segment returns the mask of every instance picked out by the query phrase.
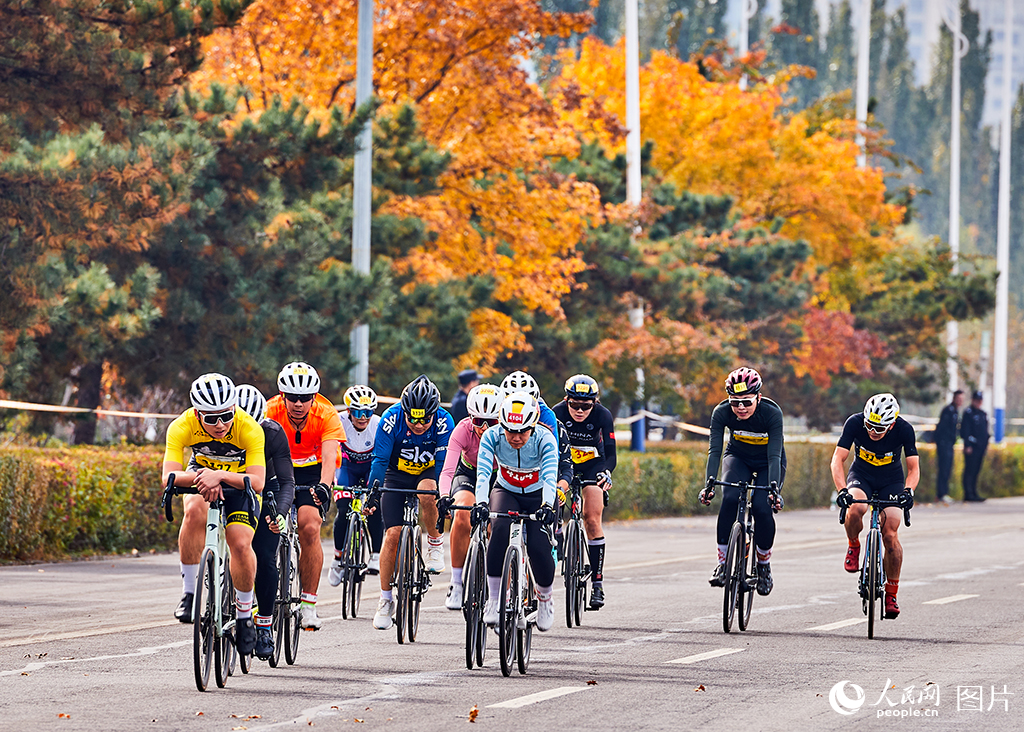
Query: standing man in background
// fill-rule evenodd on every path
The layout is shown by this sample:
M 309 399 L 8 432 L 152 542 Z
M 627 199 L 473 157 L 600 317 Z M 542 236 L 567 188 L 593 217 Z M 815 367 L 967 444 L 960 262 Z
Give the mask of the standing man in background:
M 476 386 L 480 383 L 479 375 L 475 369 L 466 369 L 458 373 L 459 388 L 451 400 L 451 407 L 448 411 L 456 425 L 464 419 L 469 416 L 466 402 L 468 393 Z
M 960 434 L 964 443 L 964 466 L 962 479 L 965 502 L 980 502 L 986 500 L 977 494 L 977 480 L 990 437 L 986 412 L 981 409 L 983 395 L 982 391 L 973 391 L 971 405 L 964 411 L 961 423 Z
M 948 493 L 949 481 L 952 471 L 954 445 L 956 441 L 959 423 L 959 411 L 963 403 L 963 391 L 958 389 L 953 394 L 952 401 L 942 409 L 935 432 L 937 464 L 936 500 L 948 504 L 953 502 Z

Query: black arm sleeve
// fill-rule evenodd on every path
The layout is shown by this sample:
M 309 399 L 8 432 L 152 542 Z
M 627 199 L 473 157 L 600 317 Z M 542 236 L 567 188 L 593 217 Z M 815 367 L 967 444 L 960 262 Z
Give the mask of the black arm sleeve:
M 709 441 L 708 459 L 706 469 L 706 478 L 717 478 L 723 453 L 724 431 L 726 424 L 726 412 L 729 408 L 727 403 L 720 403 L 712 413 Z
M 278 483 L 276 499 L 279 514 L 286 515 L 290 512 L 295 494 L 295 481 L 288 440 L 284 430 L 281 426 L 272 420 L 265 420 L 263 424 L 266 437 L 266 453 L 268 466 L 272 464 Z M 274 426 L 268 427 L 268 422 Z
M 610 473 L 614 470 L 617 464 L 616 442 L 614 432 L 614 418 L 609 410 L 601 405 L 603 411 L 601 428 L 603 433 L 604 447 L 605 469 Z
M 781 460 L 784 442 L 783 425 L 783 417 L 781 409 L 775 408 L 766 412 L 768 432 L 768 473 L 769 483 L 773 482 L 781 488 Z
M 571 484 L 574 473 L 574 468 L 571 456 L 571 448 L 568 434 L 560 419 L 558 422 L 558 434 L 559 456 L 558 480 L 563 480 L 567 483 Z

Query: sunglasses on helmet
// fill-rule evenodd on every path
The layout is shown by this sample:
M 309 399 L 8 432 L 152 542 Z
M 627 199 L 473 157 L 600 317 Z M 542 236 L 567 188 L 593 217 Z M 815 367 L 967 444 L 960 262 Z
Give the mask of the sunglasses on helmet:
M 498 420 L 486 418 L 472 417 L 472 425 L 475 427 L 490 427 L 498 424 Z
M 740 407 L 747 408 L 752 406 L 756 403 L 756 399 L 752 398 L 746 399 L 730 399 L 728 400 L 731 407 Z
M 304 403 L 311 402 L 315 398 L 315 394 L 305 394 L 303 395 L 282 393 L 282 396 L 285 401 Z
M 202 413 L 200 414 L 203 424 L 210 426 L 214 426 L 220 423 L 229 424 L 234 418 L 234 409 L 228 411 L 216 413 Z

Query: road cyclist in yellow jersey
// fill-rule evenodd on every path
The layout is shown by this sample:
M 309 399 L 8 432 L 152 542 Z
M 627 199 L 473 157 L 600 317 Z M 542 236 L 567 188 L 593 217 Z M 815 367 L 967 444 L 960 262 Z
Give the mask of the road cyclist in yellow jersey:
M 296 486 L 295 501 L 299 537 L 301 549 L 299 563 L 302 591 L 300 610 L 300 626 L 307 630 L 318 630 L 323 626 L 315 608 L 323 562 L 320 528 L 325 520 L 331 499 L 336 469 L 340 463 L 339 448 L 345 437 L 339 416 L 333 404 L 319 393 L 321 382 L 317 371 L 305 362 L 292 362 L 283 367 L 278 377 L 279 394 L 268 401 L 267 416 L 281 424 L 285 429 L 291 453 Z
M 184 515 L 179 533 L 179 545 L 183 596 L 174 616 L 183 623 L 192 623 L 194 616 L 194 596 L 201 555 L 205 544 L 207 508 L 210 502 L 223 497 L 226 515 L 226 536 L 230 557 L 230 572 L 236 595 L 236 645 L 241 655 L 249 655 L 255 646 L 256 635 L 252 614 L 256 568 L 256 556 L 251 546 L 256 526 L 244 493 L 244 478 L 248 477 L 255 493 L 262 493 L 266 476 L 264 431 L 255 420 L 236 406 L 236 388 L 231 379 L 219 373 L 207 373 L 192 382 L 189 394 L 192 406 L 172 422 L 167 431 L 165 452 L 162 468 L 162 481 L 166 485 L 170 474 L 175 474 L 175 486 L 198 488 L 198 494 L 183 496 Z M 186 447 L 192 453 L 186 470 L 184 463 Z

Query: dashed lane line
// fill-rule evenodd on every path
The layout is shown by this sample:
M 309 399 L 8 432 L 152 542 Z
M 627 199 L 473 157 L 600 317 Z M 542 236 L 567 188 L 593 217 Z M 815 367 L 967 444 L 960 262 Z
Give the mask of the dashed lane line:
M 936 605 L 942 605 L 964 600 L 979 597 L 977 594 L 962 594 L 926 601 L 921 604 Z
M 744 648 L 721 648 L 715 650 L 689 656 L 664 662 L 671 664 L 690 664 L 705 660 L 728 655 L 744 651 Z
M 571 686 L 567 687 L 560 687 L 512 699 L 494 704 L 488 705 L 488 708 L 500 708 L 513 709 L 544 701 L 566 695 L 586 690 L 588 686 Z
M 858 624 L 867 622 L 867 618 L 853 618 L 849 619 L 804 629 L 808 631 L 829 631 Z

